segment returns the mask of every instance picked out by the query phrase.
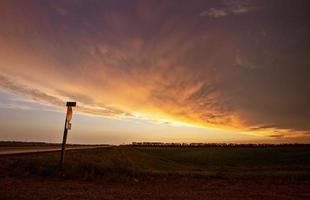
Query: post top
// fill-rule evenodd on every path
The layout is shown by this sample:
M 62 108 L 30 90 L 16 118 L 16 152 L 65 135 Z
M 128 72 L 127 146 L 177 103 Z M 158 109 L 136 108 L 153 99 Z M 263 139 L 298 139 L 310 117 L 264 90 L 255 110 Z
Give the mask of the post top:
M 67 102 L 66 105 L 68 107 L 75 107 L 76 106 L 76 102 Z

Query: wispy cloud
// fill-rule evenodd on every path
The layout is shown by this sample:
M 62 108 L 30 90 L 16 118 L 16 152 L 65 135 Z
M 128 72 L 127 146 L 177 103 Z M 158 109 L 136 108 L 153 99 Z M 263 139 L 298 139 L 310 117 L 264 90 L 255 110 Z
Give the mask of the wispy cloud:
M 9 109 L 24 110 L 30 110 L 32 109 L 28 106 L 22 105 L 12 104 L 8 104 L 0 103 L 0 108 L 3 109 Z
M 207 16 L 211 18 L 221 18 L 230 15 L 238 15 L 247 13 L 257 8 L 253 6 L 251 6 L 251 2 L 247 0 L 233 0 L 231 1 L 223 1 L 222 5 L 218 7 L 214 8 L 211 8 L 201 12 L 200 15 L 201 16 Z
M 54 94 L 48 94 L 42 90 L 34 89 L 29 86 L 17 83 L 11 79 L 13 78 L 0 74 L 0 87 L 16 94 L 25 96 L 35 101 L 45 104 L 58 107 L 64 107 L 67 100 L 71 99 L 76 100 L 74 99 L 79 99 L 77 110 L 83 113 L 102 116 L 107 117 L 120 117 L 131 116 L 130 114 L 121 110 L 106 106 L 100 106 L 92 105 L 91 103 L 83 101 L 83 98 L 78 98 L 80 97 L 72 95 L 66 96 L 62 96 Z M 13 104 L 2 104 L 1 106 L 2 108 L 19 109 L 25 110 L 27 109 L 31 109 L 31 107 L 23 105 Z
M 213 8 L 211 8 L 205 11 L 202 11 L 200 14 L 200 16 L 208 16 L 213 18 L 217 18 L 224 17 L 230 14 L 228 13 L 230 12 L 228 12 L 224 9 L 217 8 L 219 9 Z

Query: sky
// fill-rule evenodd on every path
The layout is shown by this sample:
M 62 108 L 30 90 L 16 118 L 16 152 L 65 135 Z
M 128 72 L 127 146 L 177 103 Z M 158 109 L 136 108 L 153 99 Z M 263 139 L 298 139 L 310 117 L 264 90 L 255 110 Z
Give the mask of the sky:
M 184 0 L 46 0 L 0 0 L 0 140 L 60 142 L 62 134 L 66 109 L 65 102 L 71 100 L 77 102 L 68 141 L 72 143 L 100 143 L 121 144 L 135 141 L 257 143 L 310 143 L 310 18 L 308 10 L 310 2 L 306 0 L 194 0 L 190 1 Z

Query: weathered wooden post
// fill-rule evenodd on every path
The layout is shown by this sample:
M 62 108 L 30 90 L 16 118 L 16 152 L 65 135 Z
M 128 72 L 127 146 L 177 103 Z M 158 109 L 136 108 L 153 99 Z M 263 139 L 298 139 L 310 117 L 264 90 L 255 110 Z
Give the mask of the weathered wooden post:
M 67 108 L 67 112 L 65 122 L 63 138 L 61 153 L 60 160 L 60 168 L 61 170 L 64 163 L 64 156 L 66 143 L 68 130 L 72 129 L 71 128 L 71 124 L 70 122 L 72 118 L 73 110 L 72 112 L 72 107 L 74 107 L 76 106 L 76 102 L 67 102 L 66 104 Z

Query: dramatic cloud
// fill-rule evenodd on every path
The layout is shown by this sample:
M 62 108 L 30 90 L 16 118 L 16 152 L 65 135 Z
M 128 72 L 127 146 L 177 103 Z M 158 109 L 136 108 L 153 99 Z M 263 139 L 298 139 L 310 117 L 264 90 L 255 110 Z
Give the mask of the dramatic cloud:
M 30 88 L 26 86 L 21 84 L 15 83 L 11 79 L 4 75 L 0 75 L 0 87 L 4 88 L 8 90 L 17 94 L 23 95 L 28 97 L 39 102 L 46 103 L 46 104 L 61 107 L 65 105 L 66 100 L 71 99 L 79 99 L 79 104 L 77 107 L 78 111 L 90 114 L 96 115 L 100 115 L 108 117 L 116 117 L 131 116 L 130 114 L 117 109 L 102 105 L 101 106 L 93 105 L 82 97 L 78 96 L 73 96 L 69 95 L 63 96 L 48 94 L 46 92 L 36 89 Z M 6 106 L 7 108 L 22 109 L 27 109 L 28 107 L 22 105 L 18 107 L 18 104 L 7 104 Z
M 309 66 L 310 28 L 308 20 L 307 1 L 288 1 L 284 4 L 273 1 L 117 1 L 42 1 L 30 0 L 26 2 L 20 1 L 0 1 L 0 67 L 2 74 L 0 78 L 1 87 L 56 106 L 62 106 L 65 99 L 72 99 L 79 102 L 81 112 L 111 117 L 130 116 L 134 117 L 145 116 L 164 121 L 175 121 L 209 127 L 281 137 L 305 134 L 310 131 L 310 97 Z M 212 18 L 223 18 L 216 21 Z

